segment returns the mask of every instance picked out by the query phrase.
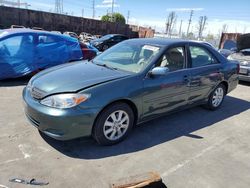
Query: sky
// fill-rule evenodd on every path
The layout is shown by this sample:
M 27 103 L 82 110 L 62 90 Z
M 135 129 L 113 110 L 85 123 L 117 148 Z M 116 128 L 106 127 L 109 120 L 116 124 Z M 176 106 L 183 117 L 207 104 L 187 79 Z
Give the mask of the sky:
M 175 11 L 178 17 L 175 26 L 176 33 L 179 31 L 181 20 L 183 21 L 182 27 L 182 31 L 186 32 L 191 9 L 194 10 L 190 31 L 197 33 L 197 27 L 199 16 L 208 16 L 207 24 L 204 33 L 217 35 L 221 29 L 223 24 L 228 24 L 228 32 L 236 32 L 243 33 L 250 32 L 250 0 L 239 0 L 241 1 L 230 0 L 177 0 L 114 0 L 114 11 L 123 14 L 127 18 L 129 10 L 129 24 L 132 24 L 144 26 L 149 26 L 155 29 L 159 32 L 164 32 L 166 23 L 166 18 L 171 11 Z M 93 14 L 93 0 L 63 0 L 63 10 L 71 15 L 91 18 Z M 30 4 L 29 9 L 31 9 L 54 12 L 55 8 L 55 0 L 21 0 L 21 2 L 26 2 Z M 95 19 L 100 19 L 100 17 L 108 12 L 111 12 L 111 4 L 112 0 L 95 0 Z

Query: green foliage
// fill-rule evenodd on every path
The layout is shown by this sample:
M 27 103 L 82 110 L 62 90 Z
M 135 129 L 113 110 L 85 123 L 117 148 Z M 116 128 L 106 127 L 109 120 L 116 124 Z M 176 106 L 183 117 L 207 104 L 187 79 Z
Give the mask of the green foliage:
M 116 22 L 124 24 L 126 23 L 125 17 L 121 14 L 119 13 L 113 13 L 113 17 L 112 14 L 107 14 L 102 16 L 101 20 L 103 21 L 110 22 Z

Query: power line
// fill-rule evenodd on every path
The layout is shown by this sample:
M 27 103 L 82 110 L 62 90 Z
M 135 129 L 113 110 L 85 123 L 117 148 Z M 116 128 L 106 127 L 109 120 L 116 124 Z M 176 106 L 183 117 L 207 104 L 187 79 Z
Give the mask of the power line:
M 189 33 L 189 29 L 191 24 L 194 11 L 192 10 L 191 9 L 190 16 L 190 17 L 187 30 L 187 37 Z

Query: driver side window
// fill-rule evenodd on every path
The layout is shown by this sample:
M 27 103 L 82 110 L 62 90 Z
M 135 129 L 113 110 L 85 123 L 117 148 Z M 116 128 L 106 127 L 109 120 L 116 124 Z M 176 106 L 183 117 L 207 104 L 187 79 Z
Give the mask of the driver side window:
M 159 63 L 158 62 L 158 66 L 162 67 L 166 67 L 168 68 L 170 72 L 179 70 L 184 68 L 185 57 L 184 52 L 184 48 L 182 47 L 175 47 L 167 50 L 163 55 Z

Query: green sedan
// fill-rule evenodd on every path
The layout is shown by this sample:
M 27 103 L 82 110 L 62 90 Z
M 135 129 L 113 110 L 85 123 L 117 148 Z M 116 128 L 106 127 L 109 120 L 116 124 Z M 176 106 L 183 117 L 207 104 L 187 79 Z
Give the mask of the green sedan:
M 210 110 L 215 110 L 221 106 L 225 95 L 236 87 L 238 82 L 238 77 L 239 65 L 227 60 L 209 45 L 189 41 L 179 40 L 147 39 L 133 39 L 125 41 L 114 46 L 98 56 L 90 62 L 84 61 L 62 65 L 48 69 L 39 73 L 33 77 L 23 91 L 23 96 L 25 107 L 25 112 L 29 121 L 43 133 L 53 138 L 60 140 L 67 140 L 90 135 L 100 144 L 105 145 L 109 145 L 117 143 L 123 140 L 130 132 L 135 125 L 169 113 L 187 108 L 196 105 L 206 105 Z

